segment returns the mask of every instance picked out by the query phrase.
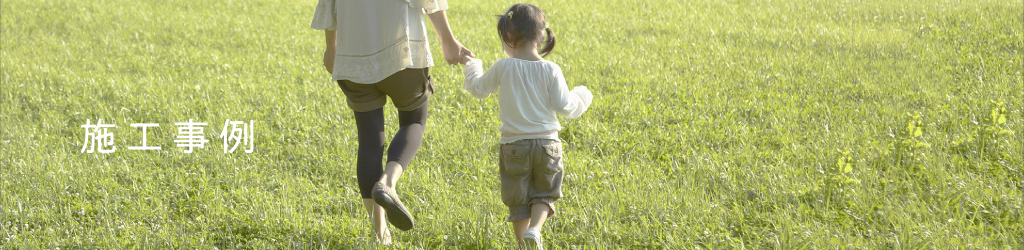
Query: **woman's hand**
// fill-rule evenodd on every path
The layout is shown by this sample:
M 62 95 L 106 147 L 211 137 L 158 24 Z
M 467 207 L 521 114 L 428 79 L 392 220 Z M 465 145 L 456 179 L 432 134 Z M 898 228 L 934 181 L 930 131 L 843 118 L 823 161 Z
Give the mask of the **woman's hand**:
M 329 74 L 333 74 L 333 66 L 335 58 L 335 53 L 333 49 L 328 49 L 324 51 L 323 60 L 323 64 L 325 68 Z
M 427 14 L 433 25 L 441 43 L 442 51 L 445 59 L 450 65 L 460 64 L 463 55 L 468 55 L 471 57 L 476 57 L 473 53 L 456 40 L 451 30 L 447 19 L 446 12 L 442 10 L 429 14 Z
M 323 59 L 323 63 L 325 68 L 329 74 L 333 74 L 333 66 L 335 58 L 336 42 L 336 30 L 325 30 L 325 41 L 326 45 L 324 54 Z
M 451 40 L 453 41 L 442 45 L 442 51 L 445 59 L 449 64 L 453 65 L 457 64 L 464 63 L 464 56 L 468 56 L 474 58 L 476 57 L 469 49 L 465 48 L 462 44 L 455 40 Z

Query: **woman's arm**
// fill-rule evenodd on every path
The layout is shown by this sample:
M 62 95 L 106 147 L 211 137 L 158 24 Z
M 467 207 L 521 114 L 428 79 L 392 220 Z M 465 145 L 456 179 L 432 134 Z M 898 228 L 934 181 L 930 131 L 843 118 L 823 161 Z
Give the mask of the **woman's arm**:
M 462 55 L 468 55 L 471 57 L 476 57 L 473 53 L 456 40 L 450 28 L 445 11 L 441 10 L 433 13 L 427 14 L 440 40 L 443 54 L 446 61 L 450 64 L 459 64 L 462 60 Z
M 336 41 L 336 30 L 325 30 L 326 46 L 323 58 L 323 63 L 326 70 L 331 74 L 333 74 L 333 65 L 335 57 Z

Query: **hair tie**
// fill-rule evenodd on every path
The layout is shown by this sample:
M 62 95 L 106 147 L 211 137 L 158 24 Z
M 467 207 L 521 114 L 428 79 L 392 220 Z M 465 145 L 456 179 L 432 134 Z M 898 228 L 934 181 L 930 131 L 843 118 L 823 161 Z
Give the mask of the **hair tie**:
M 513 16 L 514 12 L 510 10 L 509 12 L 508 10 L 507 16 L 509 20 L 511 20 Z

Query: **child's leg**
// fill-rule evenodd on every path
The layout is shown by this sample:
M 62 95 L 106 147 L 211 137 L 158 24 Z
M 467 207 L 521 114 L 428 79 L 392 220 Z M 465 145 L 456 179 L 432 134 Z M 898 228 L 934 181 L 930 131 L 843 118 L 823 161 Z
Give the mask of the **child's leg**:
M 541 143 L 542 150 L 535 153 L 534 162 L 532 172 L 533 177 L 529 194 L 530 200 L 530 221 L 528 229 L 531 233 L 531 238 L 540 243 L 539 238 L 533 238 L 541 235 L 532 233 L 534 231 L 541 232 L 543 225 L 547 218 L 555 214 L 555 208 L 553 203 L 557 201 L 561 196 L 561 185 L 563 168 L 561 163 L 562 158 L 561 145 L 559 141 L 555 140 L 542 140 Z
M 530 225 L 530 219 L 522 219 L 524 220 L 514 221 L 513 220 L 512 224 L 516 237 L 517 241 L 520 245 L 522 244 L 523 236 L 525 232 L 528 228 Z
M 531 205 L 531 217 L 528 224 L 528 227 L 533 228 L 542 229 L 543 224 L 548 217 L 551 211 L 549 206 L 544 203 L 535 203 Z M 519 234 L 520 238 L 522 238 L 522 234 Z M 524 231 L 527 229 L 525 228 L 522 230 Z

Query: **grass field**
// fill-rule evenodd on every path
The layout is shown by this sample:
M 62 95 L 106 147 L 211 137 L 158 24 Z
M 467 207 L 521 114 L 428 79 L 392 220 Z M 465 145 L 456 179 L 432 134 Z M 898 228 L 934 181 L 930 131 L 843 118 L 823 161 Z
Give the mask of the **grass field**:
M 550 60 L 561 65 L 570 86 L 585 85 L 595 91 L 595 104 L 579 120 L 562 119 L 566 173 L 559 215 L 546 223 L 545 241 L 550 249 L 605 248 L 709 248 L 1023 249 L 1024 113 L 1022 79 L 1024 40 L 1024 4 L 1018 0 L 799 1 L 693 0 L 669 1 L 554 1 L 539 2 L 559 40 Z M 374 248 L 355 180 L 356 127 L 343 95 L 322 68 L 323 32 L 308 28 L 316 1 L 215 1 L 9 0 L 0 6 L 0 248 Z M 431 35 L 438 91 L 433 97 L 425 142 L 398 188 L 419 223 L 411 232 L 392 231 L 396 248 L 492 249 L 513 247 L 514 241 L 498 191 L 496 142 L 499 138 L 496 98 L 477 100 L 462 89 L 461 67 L 445 65 L 435 36 Z M 488 65 L 503 57 L 493 15 L 503 13 L 512 1 L 453 0 L 448 15 L 457 38 Z M 223 153 L 220 133 L 225 119 L 255 121 L 255 153 Z M 115 124 L 115 153 L 82 153 L 86 120 Z M 176 122 L 205 121 L 207 146 L 188 155 L 175 146 Z M 159 123 L 148 131 L 148 145 L 162 146 L 163 151 L 133 151 L 126 148 L 141 144 L 141 132 L 131 123 Z M 397 124 L 393 106 L 386 109 L 389 124 Z

